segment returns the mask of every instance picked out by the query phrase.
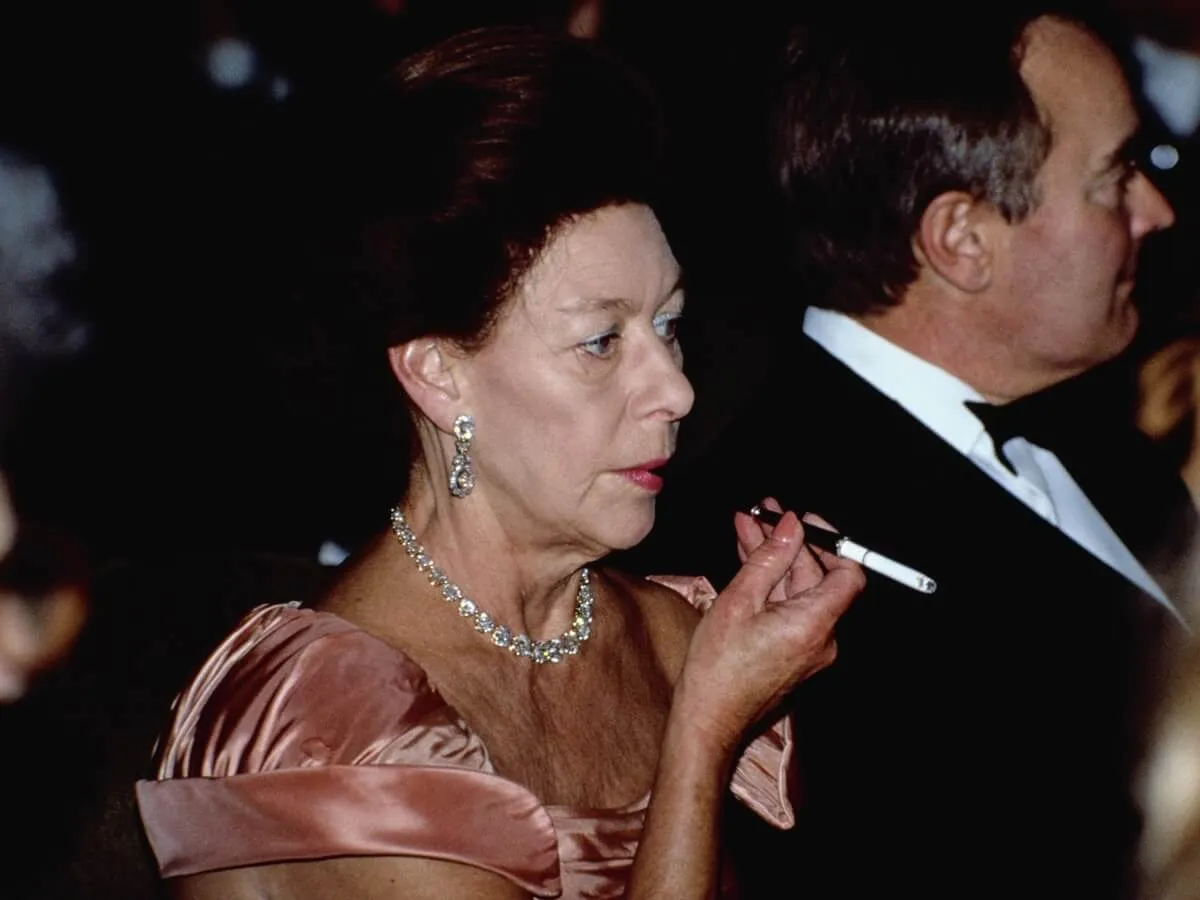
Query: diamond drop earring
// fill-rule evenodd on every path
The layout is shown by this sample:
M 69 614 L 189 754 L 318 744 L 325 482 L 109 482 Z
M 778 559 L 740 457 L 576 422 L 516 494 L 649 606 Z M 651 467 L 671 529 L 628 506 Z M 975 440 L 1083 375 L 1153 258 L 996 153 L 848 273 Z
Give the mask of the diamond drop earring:
M 470 494 L 475 484 L 475 478 L 469 454 L 470 445 L 475 435 L 475 423 L 473 417 L 466 415 L 460 415 L 454 420 L 453 429 L 455 440 L 455 452 L 451 462 L 451 470 L 449 478 L 449 490 L 454 497 L 463 498 Z

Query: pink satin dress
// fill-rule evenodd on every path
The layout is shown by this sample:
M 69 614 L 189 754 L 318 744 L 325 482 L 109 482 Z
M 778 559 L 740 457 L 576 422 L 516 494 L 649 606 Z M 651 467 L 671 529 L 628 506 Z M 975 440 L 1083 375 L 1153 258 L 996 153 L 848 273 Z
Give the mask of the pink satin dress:
M 638 843 L 649 798 L 616 809 L 579 809 L 544 804 L 525 787 L 495 773 L 486 747 L 429 683 L 423 671 L 397 649 L 335 615 L 288 605 L 266 605 L 254 609 L 212 655 L 176 701 L 173 725 L 162 739 L 157 778 L 137 783 L 139 812 L 162 875 L 167 878 L 231 867 L 338 856 L 413 855 L 467 863 L 503 875 L 534 896 L 582 899 L 621 897 Z M 750 745 L 739 761 L 731 787 L 736 796 L 777 827 L 790 828 L 795 818 L 784 786 L 793 743 L 787 718 Z M 703 609 L 712 600 L 713 590 L 704 579 L 657 578 Z

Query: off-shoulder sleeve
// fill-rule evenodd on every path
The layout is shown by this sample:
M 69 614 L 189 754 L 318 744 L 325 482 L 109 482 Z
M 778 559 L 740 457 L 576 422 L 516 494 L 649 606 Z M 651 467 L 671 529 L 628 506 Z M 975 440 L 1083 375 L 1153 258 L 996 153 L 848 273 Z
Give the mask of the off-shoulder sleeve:
M 347 855 L 414 855 L 464 862 L 501 874 L 537 896 L 555 895 L 560 889 L 555 829 L 545 808 L 525 787 L 496 775 L 482 743 L 429 685 L 422 670 L 393 648 L 334 615 L 270 605 L 253 611 L 213 654 L 177 701 L 173 724 L 162 742 L 156 779 L 137 783 L 137 796 L 143 824 L 164 878 L 239 866 Z
M 791 717 L 785 714 L 776 721 L 770 729 L 751 742 L 740 757 L 734 772 L 731 784 L 733 794 L 767 822 L 778 828 L 789 829 L 795 825 L 794 809 L 788 791 L 788 776 L 794 749 Z M 704 612 L 710 608 L 718 593 L 706 578 L 697 576 L 654 575 L 650 580 L 675 590 L 694 607 Z

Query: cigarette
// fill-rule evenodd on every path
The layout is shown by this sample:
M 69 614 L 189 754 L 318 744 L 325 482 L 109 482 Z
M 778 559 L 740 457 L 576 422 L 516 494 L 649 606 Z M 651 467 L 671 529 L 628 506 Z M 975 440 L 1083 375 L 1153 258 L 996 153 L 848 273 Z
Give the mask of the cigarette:
M 921 593 L 930 594 L 936 590 L 936 581 L 923 573 L 868 548 L 843 535 L 808 522 L 803 522 L 805 542 L 852 561 Z M 748 513 L 760 521 L 773 526 L 781 520 L 782 514 L 756 504 Z

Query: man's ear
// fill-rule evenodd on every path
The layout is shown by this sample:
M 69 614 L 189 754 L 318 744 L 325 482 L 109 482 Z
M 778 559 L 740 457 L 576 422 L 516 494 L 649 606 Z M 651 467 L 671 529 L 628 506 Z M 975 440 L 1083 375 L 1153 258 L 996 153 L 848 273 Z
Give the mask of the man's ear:
M 455 377 L 455 367 L 461 357 L 452 353 L 444 341 L 434 338 L 424 337 L 388 348 L 390 369 L 414 404 L 433 422 L 440 428 L 449 431 L 452 423 L 461 410 L 461 397 Z
M 924 210 L 914 242 L 914 252 L 919 262 L 941 278 L 967 293 L 976 293 L 987 288 L 992 281 L 996 239 L 995 226 L 1000 217 L 990 205 L 961 191 L 949 191 L 937 196 Z

